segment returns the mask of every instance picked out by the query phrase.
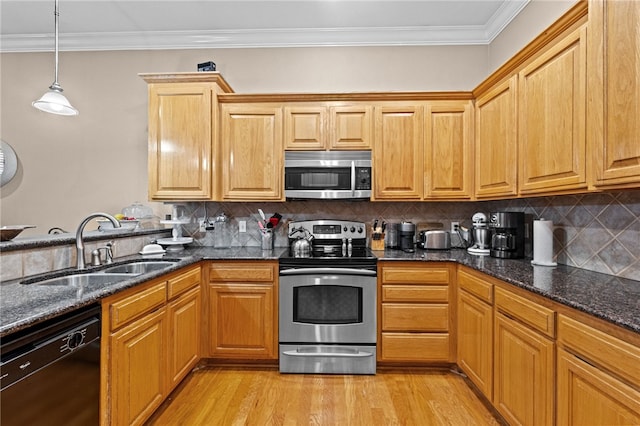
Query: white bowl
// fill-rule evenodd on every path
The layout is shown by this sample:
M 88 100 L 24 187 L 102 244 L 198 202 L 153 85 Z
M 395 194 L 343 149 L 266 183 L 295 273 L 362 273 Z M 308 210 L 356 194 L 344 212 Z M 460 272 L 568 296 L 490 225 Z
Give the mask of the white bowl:
M 161 245 L 157 244 L 149 244 L 145 246 L 144 246 L 142 250 L 139 253 L 143 255 L 153 255 L 162 254 L 166 252 Z
M 131 230 L 136 228 L 140 221 L 136 219 L 132 220 L 120 220 L 119 222 L 121 226 L 120 228 L 114 228 L 110 220 L 104 219 L 96 219 L 99 224 L 99 231 L 110 231 L 127 230 Z

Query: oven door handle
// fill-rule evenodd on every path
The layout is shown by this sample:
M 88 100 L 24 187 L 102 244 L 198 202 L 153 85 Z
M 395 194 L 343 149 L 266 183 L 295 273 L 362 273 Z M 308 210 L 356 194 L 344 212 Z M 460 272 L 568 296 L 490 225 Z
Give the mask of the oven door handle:
M 328 352 L 301 352 L 294 350 L 290 351 L 286 351 L 282 352 L 284 355 L 296 357 L 323 357 L 346 358 L 362 358 L 374 356 L 372 352 L 362 352 L 360 351 L 352 353 Z
M 306 275 L 329 274 L 358 275 L 363 276 L 376 276 L 377 272 L 376 271 L 360 269 L 348 268 L 299 268 L 283 270 L 279 271 L 281 276 L 286 275 Z

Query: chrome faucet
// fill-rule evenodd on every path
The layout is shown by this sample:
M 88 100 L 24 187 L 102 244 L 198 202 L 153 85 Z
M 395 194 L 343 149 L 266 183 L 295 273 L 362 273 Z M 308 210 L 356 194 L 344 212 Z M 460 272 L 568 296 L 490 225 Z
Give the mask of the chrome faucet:
M 111 221 L 114 228 L 120 228 L 121 226 L 120 222 L 116 218 L 109 214 L 105 213 L 97 212 L 98 213 L 93 213 L 86 217 L 80 224 L 77 229 L 76 234 L 76 242 L 77 264 L 77 269 L 80 270 L 85 269 L 86 267 L 84 255 L 84 243 L 82 235 L 84 229 L 88 222 L 95 218 L 103 217 Z

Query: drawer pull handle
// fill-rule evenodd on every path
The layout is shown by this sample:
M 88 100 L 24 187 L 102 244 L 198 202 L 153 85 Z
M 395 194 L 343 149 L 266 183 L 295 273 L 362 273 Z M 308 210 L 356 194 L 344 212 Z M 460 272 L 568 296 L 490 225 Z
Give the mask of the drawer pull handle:
M 288 351 L 284 351 L 283 354 L 288 356 L 299 357 L 322 357 L 345 358 L 360 358 L 369 357 L 373 356 L 373 353 L 367 352 L 361 352 L 345 353 L 323 352 L 310 352 Z

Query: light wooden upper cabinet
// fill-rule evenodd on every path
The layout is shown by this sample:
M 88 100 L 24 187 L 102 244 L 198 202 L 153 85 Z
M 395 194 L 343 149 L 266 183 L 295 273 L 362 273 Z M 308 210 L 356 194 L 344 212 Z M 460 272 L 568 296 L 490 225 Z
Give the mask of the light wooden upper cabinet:
M 616 1 L 590 0 L 589 5 L 589 42 L 588 57 L 589 75 L 588 132 L 589 146 L 593 153 L 595 181 L 596 187 L 638 187 L 640 182 L 640 101 L 640 60 L 637 53 L 640 49 L 640 1 Z
M 149 85 L 149 128 L 148 151 L 149 198 L 154 200 L 191 199 L 208 199 L 212 197 L 211 182 L 212 141 L 212 86 L 206 83 L 167 83 Z
M 387 105 L 374 107 L 375 123 L 373 157 L 374 191 L 373 199 L 382 200 L 402 199 L 407 200 L 421 200 L 423 191 L 423 108 L 419 105 Z
M 473 112 L 473 106 L 471 101 L 432 101 L 425 104 L 425 135 L 424 158 L 424 199 L 468 199 L 472 198 L 473 160 L 472 118 Z
M 222 196 L 223 200 L 283 200 L 283 152 L 282 129 L 282 108 L 275 106 L 264 106 L 249 104 L 221 104 L 221 143 Z
M 372 139 L 373 107 L 370 105 L 354 105 L 352 106 L 334 106 L 330 107 L 329 114 L 330 119 L 329 124 L 329 148 L 337 150 L 369 150 L 372 146 Z
M 477 199 L 512 197 L 517 196 L 517 76 L 516 74 L 477 98 L 475 109 L 475 195 Z
M 329 104 L 322 105 L 285 105 L 284 110 L 284 140 L 286 150 L 371 150 L 372 118 L 372 105 L 364 105 L 333 106 Z
M 543 52 L 521 70 L 518 75 L 519 85 L 519 120 L 518 124 L 519 140 L 519 189 L 521 194 L 548 193 L 572 191 L 586 189 L 587 184 L 586 171 L 586 138 L 585 134 L 586 94 L 586 29 L 584 26 L 563 37 L 559 42 Z
M 285 133 L 284 137 L 286 150 L 322 150 L 326 148 L 327 142 L 327 134 L 326 130 L 327 124 L 327 108 L 324 106 L 284 106 L 284 127 Z

